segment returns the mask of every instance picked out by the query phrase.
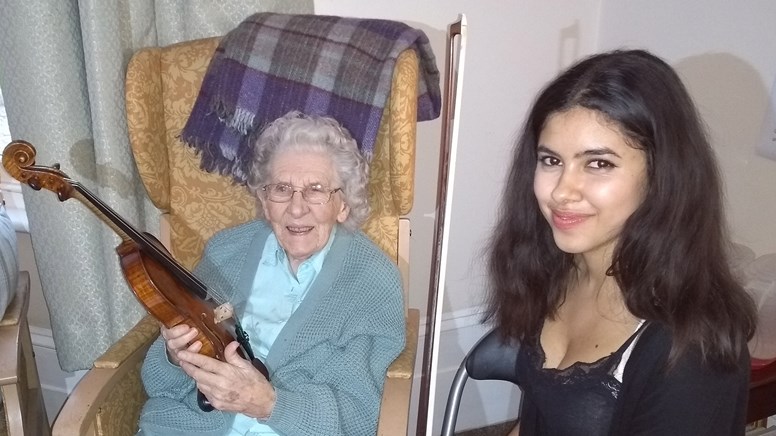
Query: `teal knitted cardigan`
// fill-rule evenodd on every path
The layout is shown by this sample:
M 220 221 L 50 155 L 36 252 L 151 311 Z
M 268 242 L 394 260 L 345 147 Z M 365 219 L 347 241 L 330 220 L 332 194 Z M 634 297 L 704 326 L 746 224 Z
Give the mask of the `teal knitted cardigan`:
M 339 227 L 321 270 L 306 297 L 282 330 L 270 350 L 265 363 L 269 370 L 271 382 L 276 392 L 276 404 L 270 417 L 265 422 L 282 435 L 375 435 L 384 378 L 387 368 L 405 346 L 405 323 L 400 275 L 394 263 L 361 232 L 353 233 Z M 149 398 L 142 410 L 139 424 L 142 435 L 224 435 L 231 425 L 235 414 L 218 411 L 203 412 L 197 407 L 195 383 L 181 369 L 168 361 L 161 337 L 151 345 L 142 368 L 142 380 Z M 210 287 L 228 296 L 239 317 L 243 313 L 264 244 L 272 229 L 263 221 L 253 221 L 217 234 L 207 243 L 203 258 L 193 272 Z

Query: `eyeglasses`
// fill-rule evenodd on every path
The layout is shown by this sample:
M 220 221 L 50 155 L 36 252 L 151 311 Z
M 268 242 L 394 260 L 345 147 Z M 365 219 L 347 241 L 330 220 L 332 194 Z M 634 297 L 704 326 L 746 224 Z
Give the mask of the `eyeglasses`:
M 276 203 L 285 203 L 291 201 L 295 192 L 299 192 L 304 200 L 309 204 L 320 205 L 325 204 L 329 202 L 333 193 L 341 190 L 341 188 L 330 190 L 319 184 L 310 185 L 300 189 L 291 185 L 280 183 L 275 184 L 269 184 L 261 187 L 266 199 Z

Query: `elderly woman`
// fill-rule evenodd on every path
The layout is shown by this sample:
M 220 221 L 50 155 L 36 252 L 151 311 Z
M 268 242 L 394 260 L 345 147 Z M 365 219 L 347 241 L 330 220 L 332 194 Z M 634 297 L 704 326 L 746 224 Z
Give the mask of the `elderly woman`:
M 308 116 L 293 112 L 270 124 L 257 140 L 248 189 L 259 199 L 264 218 L 219 232 L 209 241 L 195 273 L 213 289 L 228 290 L 238 318 L 250 338 L 251 349 L 269 368 L 270 381 L 238 354 L 236 341 L 226 348 L 224 362 L 198 354 L 202 343 L 194 341 L 196 330 L 185 325 L 161 330 L 161 336 L 150 348 L 141 371 L 148 398 L 140 418 L 140 435 L 374 435 L 386 369 L 404 347 L 404 318 L 400 276 L 394 264 L 358 229 L 367 217 L 367 164 L 347 131 L 331 118 Z M 199 389 L 217 410 L 204 413 L 196 404 Z

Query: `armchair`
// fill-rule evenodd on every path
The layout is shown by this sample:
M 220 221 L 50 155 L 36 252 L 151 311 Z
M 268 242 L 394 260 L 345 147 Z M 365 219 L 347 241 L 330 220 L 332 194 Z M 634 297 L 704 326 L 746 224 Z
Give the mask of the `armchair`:
M 205 243 L 216 231 L 255 218 L 257 203 L 244 188 L 233 185 L 227 177 L 204 172 L 200 168 L 198 155 L 177 138 L 192 108 L 210 59 L 219 42 L 219 38 L 208 38 L 160 48 L 149 48 L 138 51 L 129 63 L 126 79 L 126 102 L 130 141 L 140 176 L 153 203 L 162 213 L 161 240 L 179 262 L 191 269 L 199 259 Z M 379 435 L 406 435 L 419 323 L 418 309 L 407 309 L 409 220 L 404 217 L 411 210 L 413 199 L 417 88 L 419 71 L 417 54 L 410 49 L 400 55 L 394 71 L 391 95 L 383 116 L 371 165 L 369 191 L 372 214 L 362 230 L 398 264 L 403 278 L 407 327 L 407 341 L 405 349 L 387 371 L 378 428 Z M 131 331 L 97 360 L 72 393 L 57 418 L 53 428 L 53 435 L 104 435 L 117 436 L 134 434 L 140 409 L 146 397 L 139 379 L 139 370 L 146 351 L 158 334 L 156 322 L 147 316 Z
M 0 321 L 0 395 L 2 399 L 0 406 L 3 416 L 0 416 L 0 435 L 16 436 L 31 435 L 50 435 L 36 364 L 34 358 L 27 316 L 29 302 L 30 280 L 28 271 L 21 271 L 19 275 L 17 288 L 4 315 Z

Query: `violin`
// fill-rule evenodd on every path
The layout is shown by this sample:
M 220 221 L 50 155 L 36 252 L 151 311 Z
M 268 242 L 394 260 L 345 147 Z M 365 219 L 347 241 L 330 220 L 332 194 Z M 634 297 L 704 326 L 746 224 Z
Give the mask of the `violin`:
M 160 241 L 150 234 L 136 229 L 81 184 L 69 178 L 60 168 L 59 163 L 49 167 L 35 165 L 36 150 L 32 144 L 22 140 L 10 142 L 1 155 L 3 166 L 12 177 L 36 190 L 46 189 L 55 193 L 61 202 L 74 197 L 82 203 L 122 238 L 116 249 L 122 271 L 130 288 L 145 310 L 168 329 L 181 324 L 186 324 L 197 329 L 197 339 L 203 344 L 199 353 L 223 361 L 225 347 L 235 339 L 241 344 L 237 353 L 249 361 L 269 380 L 269 373 L 265 365 L 253 355 L 248 341 L 248 337 L 235 318 L 231 304 L 217 302 L 217 293 L 211 290 L 195 276 L 178 263 Z M 202 393 L 198 391 L 198 402 L 201 410 L 208 411 L 214 409 Z

